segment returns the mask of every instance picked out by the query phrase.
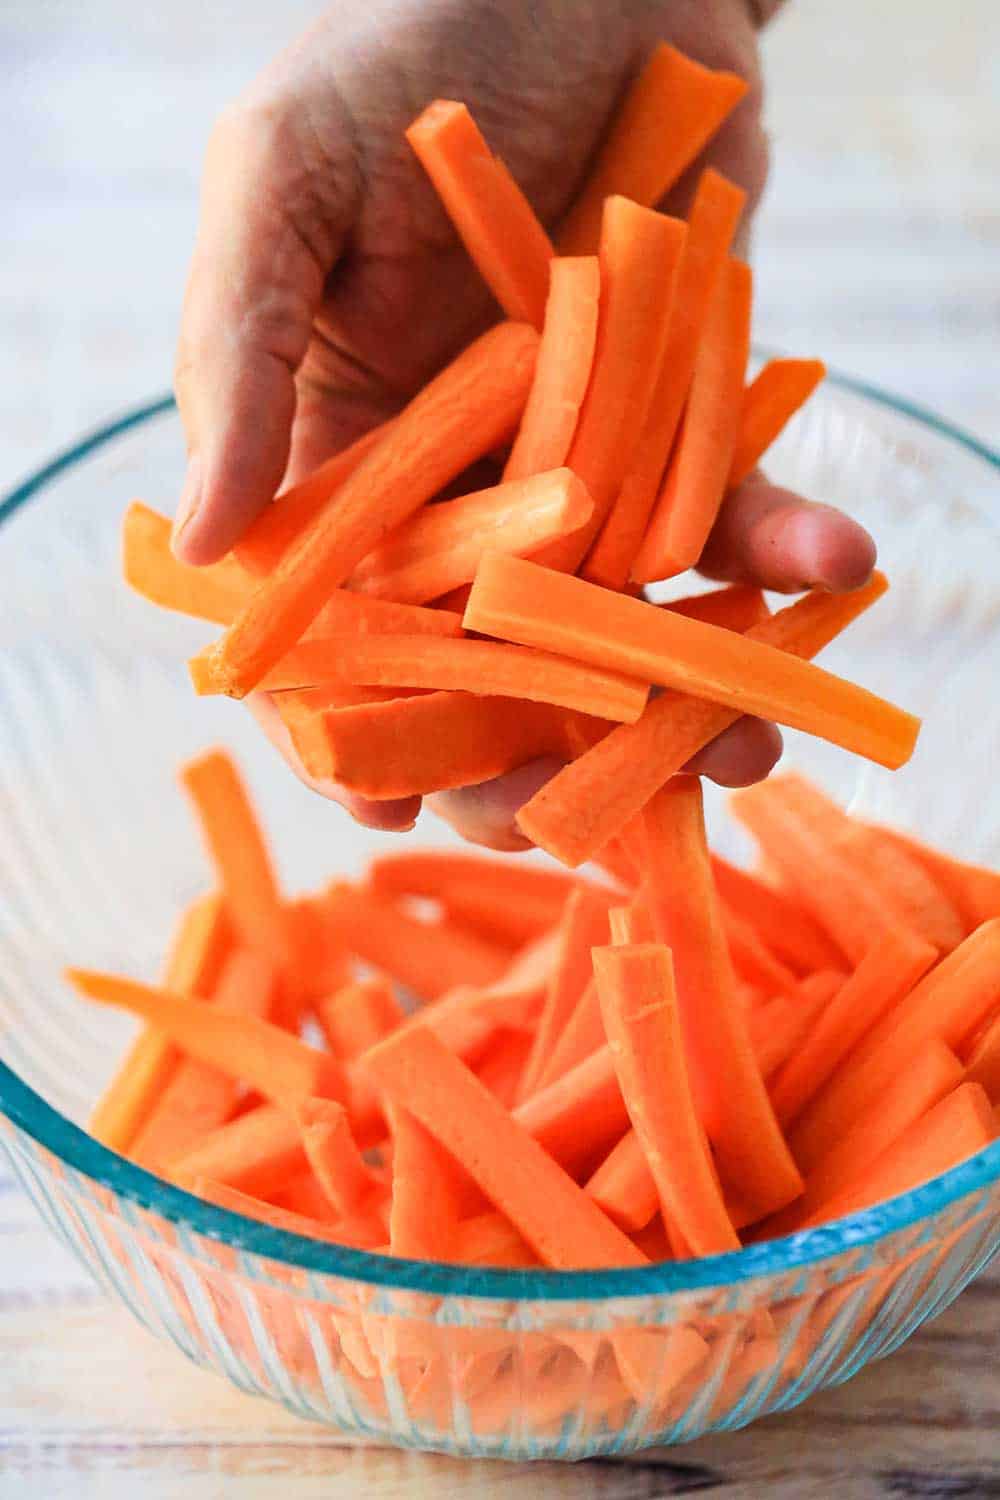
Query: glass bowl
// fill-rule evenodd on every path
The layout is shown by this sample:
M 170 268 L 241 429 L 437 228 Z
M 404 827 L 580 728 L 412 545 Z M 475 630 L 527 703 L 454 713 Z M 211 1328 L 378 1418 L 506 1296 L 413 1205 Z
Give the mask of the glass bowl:
M 122 508 L 135 494 L 170 510 L 179 485 L 184 446 L 169 399 L 132 411 L 57 458 L 0 504 L 0 571 L 4 579 L 0 708 L 0 1141 L 50 1228 L 148 1328 L 206 1367 L 309 1418 L 393 1444 L 507 1458 L 575 1458 L 685 1440 L 793 1406 L 892 1350 L 951 1301 L 1000 1247 L 1000 1143 L 922 1189 L 839 1223 L 713 1259 L 604 1273 L 476 1270 L 397 1260 L 308 1241 L 197 1201 L 102 1148 L 79 1128 L 130 1035 L 124 1017 L 79 1003 L 59 979 L 67 962 L 152 974 L 174 913 L 206 883 L 197 841 L 171 781 L 177 760 L 222 737 L 235 746 L 259 797 L 291 890 L 359 866 L 384 837 L 360 830 L 302 790 L 232 703 L 192 699 L 183 660 L 211 632 L 134 600 L 119 581 L 117 535 Z M 1000 720 L 992 679 L 1000 633 L 998 456 L 928 415 L 849 380 L 831 378 L 778 444 L 768 468 L 782 482 L 845 507 L 874 530 L 894 589 L 823 660 L 927 717 L 914 761 L 896 776 L 791 733 L 786 756 L 859 810 L 897 823 L 965 856 L 995 863 L 1000 852 L 1000 797 L 988 796 Z M 711 799 L 714 840 L 739 857 L 742 845 Z

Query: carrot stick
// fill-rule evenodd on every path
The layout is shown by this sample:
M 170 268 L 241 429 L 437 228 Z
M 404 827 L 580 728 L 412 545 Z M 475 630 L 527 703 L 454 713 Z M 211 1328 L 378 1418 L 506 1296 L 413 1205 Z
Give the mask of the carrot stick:
M 530 1054 L 521 1080 L 520 1097 L 525 1098 L 535 1091 L 544 1079 L 553 1048 L 577 1005 L 592 976 L 590 950 L 594 945 L 607 942 L 609 901 L 595 887 L 581 884 L 569 892 L 559 925 L 559 957 L 551 978 Z
M 320 685 L 330 682 L 401 688 L 468 691 L 479 695 L 502 696 L 544 703 L 621 722 L 633 722 L 641 715 L 648 695 L 648 684 L 623 674 L 586 666 L 562 656 L 491 641 L 396 635 L 340 636 L 300 643 L 294 650 L 294 667 L 287 658 L 266 676 L 261 686 L 271 691 Z M 211 653 L 201 653 L 190 661 L 191 673 L 197 693 L 215 693 L 221 688 Z
M 969 933 L 983 922 L 1000 916 L 1000 872 L 958 860 L 894 829 L 871 825 L 882 837 L 902 848 L 923 866 L 961 914 Z
M 335 1244 L 372 1249 L 379 1244 L 381 1233 L 377 1221 L 342 1221 L 334 1225 L 286 1209 L 278 1208 L 250 1193 L 211 1179 L 204 1174 L 189 1180 L 188 1190 L 206 1201 L 249 1218 L 258 1220 L 278 1229 Z
M 431 1032 L 417 1028 L 386 1039 L 367 1056 L 367 1067 L 381 1088 L 403 1105 L 441 1142 L 517 1229 L 545 1264 L 559 1268 L 645 1264 L 645 1258 L 625 1235 L 619 1232 L 539 1143 L 528 1134 Z
M 673 576 L 695 565 L 701 554 L 717 516 L 725 491 L 737 437 L 739 404 L 749 355 L 752 275 L 744 261 L 729 260 L 720 276 L 706 316 L 693 373 L 685 414 L 667 474 L 631 569 L 631 577 L 639 584 Z
M 751 926 L 777 958 L 800 973 L 842 967 L 842 954 L 823 929 L 798 901 L 787 892 L 767 884 L 759 877 L 713 854 L 711 859 L 716 888 L 726 908 Z
M 459 1168 L 443 1147 L 408 1109 L 395 1102 L 389 1112 L 393 1141 L 392 1197 L 390 1219 L 390 1250 L 396 1255 L 422 1259 L 448 1259 L 460 1217 Z
M 936 950 L 901 929 L 880 937 L 818 1018 L 795 1053 L 782 1068 L 771 1089 L 772 1103 L 780 1121 L 785 1127 L 792 1122 L 877 1022 L 892 1011 L 937 960 Z
M 596 984 L 591 980 L 583 990 L 561 1033 L 556 1040 L 538 1081 L 540 1088 L 556 1080 L 604 1046 L 606 1039 Z
M 510 1030 L 502 1033 L 490 1045 L 474 1070 L 482 1083 L 507 1109 L 512 1109 L 519 1095 L 521 1077 L 532 1045 L 532 1035 L 524 1031 Z
M 533 1028 L 534 1018 L 541 1006 L 542 988 L 529 981 L 506 988 L 504 980 L 483 989 L 461 986 L 430 1002 L 408 1018 L 401 1030 L 422 1026 L 435 1032 L 447 1047 L 471 1066 L 478 1063 L 503 1031 L 518 1031 L 524 1034 Z
M 208 567 L 193 567 L 177 561 L 170 548 L 171 520 L 137 500 L 126 508 L 122 524 L 122 550 L 124 579 L 134 591 L 160 607 L 223 625 L 229 624 L 251 595 L 255 582 L 231 555 Z
M 344 583 L 359 561 L 457 474 L 510 435 L 520 415 L 533 371 L 538 336 L 524 324 L 503 324 L 484 334 L 423 389 L 397 418 L 386 441 L 376 444 L 264 581 L 219 642 L 220 674 L 229 693 L 240 697 L 253 688 L 303 634 L 332 593 Z
M 774 1076 L 790 1058 L 794 1058 L 797 1050 L 829 1005 L 844 982 L 844 975 L 834 971 L 821 971 L 799 982 L 797 994 L 781 993 L 752 1008 L 748 1020 L 750 1035 L 761 1076 L 769 1086 Z
M 274 1104 L 264 1104 L 228 1122 L 203 1136 L 200 1141 L 166 1165 L 172 1177 L 185 1186 L 197 1177 L 205 1177 L 231 1188 L 265 1198 L 282 1187 L 292 1175 L 306 1165 L 300 1131 L 291 1116 Z
M 796 986 L 796 975 L 771 953 L 751 924 L 728 908 L 724 900 L 720 905 L 722 921 L 734 968 L 743 980 L 770 996 L 790 993 Z
M 674 777 L 649 804 L 643 814 L 647 840 L 648 892 L 660 936 L 672 950 L 678 997 L 695 1098 L 724 1176 L 735 1184 L 760 1214 L 782 1207 L 796 1197 L 803 1187 L 771 1107 L 752 1048 L 745 1009 L 739 1000 L 721 922 L 706 847 L 700 783 L 693 777 Z
M 960 1054 L 965 1037 L 974 1031 L 1000 998 L 1000 919 L 985 923 L 926 975 L 918 985 L 873 1028 L 798 1117 L 790 1136 L 796 1157 L 806 1172 L 842 1133 L 844 1120 L 852 1119 L 876 1097 L 914 1050 L 935 1037 Z
M 445 1257 L 468 1265 L 501 1266 L 512 1268 L 524 1268 L 538 1265 L 538 1260 L 519 1233 L 505 1216 L 494 1211 L 468 1218 L 459 1224 L 455 1232 L 452 1252 Z
M 378 977 L 350 983 L 318 1002 L 315 1007 L 316 1018 L 333 1053 L 344 1060 L 354 1060 L 404 1022 L 405 1013 L 396 998 L 391 984 L 387 979 Z
M 994 1105 L 1000 1103 L 1000 1015 L 998 1015 L 979 1039 L 968 1058 L 967 1073 L 968 1080 L 981 1084 Z
M 267 846 L 245 786 L 231 757 L 223 750 L 210 750 L 182 764 L 179 775 L 182 786 L 191 801 L 230 916 L 244 945 L 261 950 L 281 965 L 289 959 L 289 924 Z
M 614 1223 L 624 1230 L 633 1234 L 646 1228 L 658 1213 L 660 1206 L 659 1194 L 643 1147 L 634 1129 L 630 1129 L 600 1164 L 586 1184 L 586 1191 Z
M 346 948 L 425 999 L 433 999 L 458 985 L 487 985 L 500 976 L 508 965 L 504 951 L 444 922 L 423 922 L 393 903 L 366 890 L 338 882 L 327 891 L 324 902 L 327 919 L 339 927 Z
M 670 952 L 660 944 L 594 950 L 594 971 L 606 1030 L 619 1081 L 632 1124 L 650 1166 L 665 1219 L 676 1225 L 693 1255 L 707 1255 L 739 1248 L 739 1241 L 728 1218 L 700 1120 L 697 1115 L 685 1061 Z
M 676 613 L 735 631 L 742 634 L 771 616 L 761 590 L 745 585 L 732 585 L 697 595 L 670 601 L 661 607 Z
M 422 605 L 473 579 L 483 551 L 489 548 L 525 556 L 580 529 L 588 520 L 594 508 L 582 482 L 567 468 L 556 468 L 521 479 L 510 480 L 494 487 L 424 508 L 401 526 L 359 563 L 348 581 L 348 589 L 367 596 Z
M 609 197 L 603 211 L 600 245 L 602 291 L 593 368 L 567 461 L 586 486 L 595 508 L 589 522 L 571 537 L 543 549 L 537 557 L 548 566 L 572 573 L 583 561 L 612 506 L 636 452 L 651 403 L 662 359 L 678 268 L 687 232 L 685 225 L 621 197 Z
M 558 241 L 560 254 L 590 253 L 598 241 L 603 203 L 610 194 L 620 194 L 646 205 L 656 204 L 696 157 L 747 91 L 747 82 L 733 73 L 708 70 L 671 46 L 659 44 L 628 91 L 586 183 L 563 226 Z
M 759 1237 L 768 1238 L 791 1232 L 800 1220 L 864 1176 L 876 1159 L 963 1081 L 963 1067 L 951 1050 L 934 1038 L 914 1053 L 908 1065 L 899 1071 L 876 1100 L 846 1127 L 845 1133 L 816 1164 L 808 1176 L 805 1195 L 786 1212 L 788 1228 L 782 1228 L 783 1214 L 761 1226 Z
M 899 888 L 890 891 L 885 882 L 876 883 L 874 858 L 869 866 L 850 851 L 843 835 L 851 827 L 837 806 L 799 775 L 788 773 L 734 794 L 729 801 L 734 815 L 751 832 L 768 859 L 852 962 L 860 962 L 876 937 L 885 937 L 902 927 L 924 942 L 923 923 L 913 923 L 899 899 Z
M 712 168 L 702 172 L 688 220 L 688 234 L 681 259 L 658 382 L 639 446 L 613 508 L 587 562 L 586 576 L 609 587 L 624 588 L 655 503 L 686 400 L 705 321 L 747 195 Z
M 872 1162 L 865 1174 L 809 1212 L 796 1227 L 805 1228 L 849 1215 L 892 1199 L 944 1173 L 991 1143 L 996 1133 L 993 1112 L 985 1093 L 978 1084 L 964 1083 L 918 1120 L 891 1146 Z
M 479 272 L 509 318 L 542 327 L 549 282 L 549 264 L 554 253 L 551 242 L 527 200 L 502 161 L 493 155 L 465 105 L 440 98 L 427 106 L 406 131 L 407 140 L 426 171 L 454 227 Z
M 505 698 L 477 696 L 461 692 L 437 692 L 424 696 L 316 713 L 308 736 L 301 734 L 295 745 L 307 771 L 316 778 L 338 781 L 342 786 L 372 800 L 400 798 L 475 784 L 496 777 L 546 753 L 559 755 L 566 741 L 561 713 L 544 704 L 516 704 Z
M 612 943 L 616 946 L 643 945 L 658 941 L 656 927 L 650 907 L 644 898 L 637 898 L 627 907 L 613 907 L 609 913 Z
M 98 1002 L 126 1009 L 161 1028 L 182 1051 L 242 1082 L 274 1102 L 291 1104 L 305 1096 L 344 1097 L 345 1079 L 341 1066 L 328 1054 L 311 1047 L 278 1026 L 256 1016 L 231 1014 L 176 994 L 113 975 L 72 968 L 66 971 L 67 980 L 82 994 Z
M 94 1110 L 89 1123 L 90 1131 L 103 1145 L 126 1154 L 179 1063 L 178 1054 L 169 1037 L 155 1027 L 146 1027 L 133 1043 Z M 164 985 L 171 990 L 204 998 L 214 989 L 231 942 L 231 931 L 220 894 L 212 892 L 200 897 L 183 912 L 164 967 Z
M 319 1098 L 302 1100 L 294 1112 L 306 1158 L 328 1202 L 340 1217 L 349 1217 L 365 1210 L 367 1202 L 379 1187 L 378 1178 L 366 1164 L 354 1139 L 346 1110 L 335 1101 Z
M 165 1084 L 141 1129 L 136 1134 L 130 1153 L 136 1161 L 152 1170 L 199 1140 L 204 1134 L 229 1119 L 239 1095 L 238 1081 L 211 1065 L 192 1058 L 182 1058 Z M 209 1003 L 215 1009 L 231 1015 L 269 1018 L 274 1008 L 278 976 L 270 959 L 251 950 L 237 949 L 227 959 Z
M 558 774 L 518 811 L 517 824 L 530 840 L 571 867 L 590 859 L 627 825 L 663 783 L 685 765 L 694 754 L 736 720 L 738 712 L 681 693 L 666 693 L 650 701 L 638 724 L 615 729 Z M 811 594 L 750 629 L 746 637 L 807 658 L 815 655 L 883 594 L 888 586 L 883 575 L 876 574 L 864 588 L 846 595 Z
M 745 713 L 753 713 L 805 731 L 896 770 L 913 752 L 921 721 L 871 693 L 785 651 L 764 644 L 756 635 L 769 621 L 742 636 L 551 571 L 525 560 L 489 553 L 480 565 L 464 619 L 467 629 L 566 654 L 577 660 L 687 692 Z
M 627 1129 L 628 1118 L 609 1048 L 603 1046 L 566 1073 L 518 1104 L 512 1115 L 518 1124 L 543 1146 L 550 1157 L 568 1170 L 575 1171 L 605 1149 Z
M 806 359 L 775 359 L 766 363 L 744 392 L 739 429 L 728 477 L 728 487 L 736 487 L 754 469 L 793 415 L 803 405 L 826 374 L 826 368 L 822 361 Z
M 549 290 L 533 382 L 516 437 L 504 470 L 504 480 L 511 481 L 560 467 L 567 461 L 591 374 L 596 343 L 600 294 L 600 266 L 597 256 L 554 258 L 550 263 Z
M 269 1201 L 275 1206 L 330 1225 L 336 1222 L 338 1218 L 311 1168 L 307 1168 L 295 1175 L 279 1190 L 272 1195 Z
M 391 418 L 365 433 L 346 448 L 334 455 L 292 487 L 282 493 L 257 517 L 234 547 L 234 554 L 243 568 L 258 576 L 270 573 L 302 533 L 326 507 L 340 487 L 374 448 L 387 436 L 392 426 Z

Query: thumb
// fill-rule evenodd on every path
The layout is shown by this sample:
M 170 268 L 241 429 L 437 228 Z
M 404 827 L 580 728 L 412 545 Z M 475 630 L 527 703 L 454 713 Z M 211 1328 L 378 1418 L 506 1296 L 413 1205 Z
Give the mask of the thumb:
M 173 548 L 182 561 L 202 565 L 217 560 L 232 546 L 275 493 L 286 466 L 295 407 L 295 374 L 306 352 L 325 283 L 357 210 L 361 189 L 346 129 L 340 127 L 335 92 L 328 84 L 321 103 L 325 129 L 316 131 L 316 108 L 299 87 L 265 93 L 225 114 L 213 132 L 206 157 L 199 228 L 183 309 L 174 384 L 188 444 L 188 468 L 174 528 Z

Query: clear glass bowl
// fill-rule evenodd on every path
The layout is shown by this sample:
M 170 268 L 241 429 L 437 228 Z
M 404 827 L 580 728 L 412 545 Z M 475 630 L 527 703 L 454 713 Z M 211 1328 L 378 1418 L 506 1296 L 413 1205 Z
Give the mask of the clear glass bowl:
M 219 736 L 234 744 L 259 795 L 291 889 L 359 866 L 380 840 L 312 800 L 280 766 L 233 704 L 191 699 L 183 660 L 209 633 L 133 600 L 118 579 L 117 536 L 122 507 L 136 493 L 167 510 L 178 490 L 183 448 L 169 400 L 132 412 L 62 455 L 0 504 L 0 572 L 4 580 L 0 696 L 0 1143 L 53 1232 L 151 1329 L 199 1363 L 306 1416 L 394 1444 L 511 1458 L 578 1457 L 677 1442 L 787 1408 L 886 1354 L 947 1305 L 1000 1246 L 1000 1144 L 921 1190 L 832 1226 L 704 1261 L 598 1274 L 467 1270 L 390 1259 L 306 1241 L 199 1202 L 101 1148 L 79 1128 L 130 1034 L 127 1020 L 73 998 L 58 977 L 67 962 L 153 973 L 174 912 L 206 882 L 198 845 L 171 783 L 176 761 Z M 824 660 L 928 718 L 914 761 L 895 776 L 792 734 L 787 756 L 848 801 L 969 857 L 996 862 L 1000 851 L 1000 797 L 991 796 L 1000 713 L 991 678 L 1000 637 L 997 456 L 931 417 L 850 381 L 831 378 L 774 451 L 771 473 L 810 495 L 842 504 L 874 530 L 894 589 Z M 715 838 L 738 855 L 741 843 L 712 806 Z

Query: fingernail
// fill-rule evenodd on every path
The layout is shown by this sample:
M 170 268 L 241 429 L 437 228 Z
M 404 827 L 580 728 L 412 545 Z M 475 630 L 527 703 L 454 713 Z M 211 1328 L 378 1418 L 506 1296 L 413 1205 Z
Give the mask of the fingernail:
M 198 454 L 193 454 L 189 460 L 181 495 L 178 505 L 172 531 L 171 544 L 174 549 L 196 516 L 200 506 L 202 497 L 202 464 Z

